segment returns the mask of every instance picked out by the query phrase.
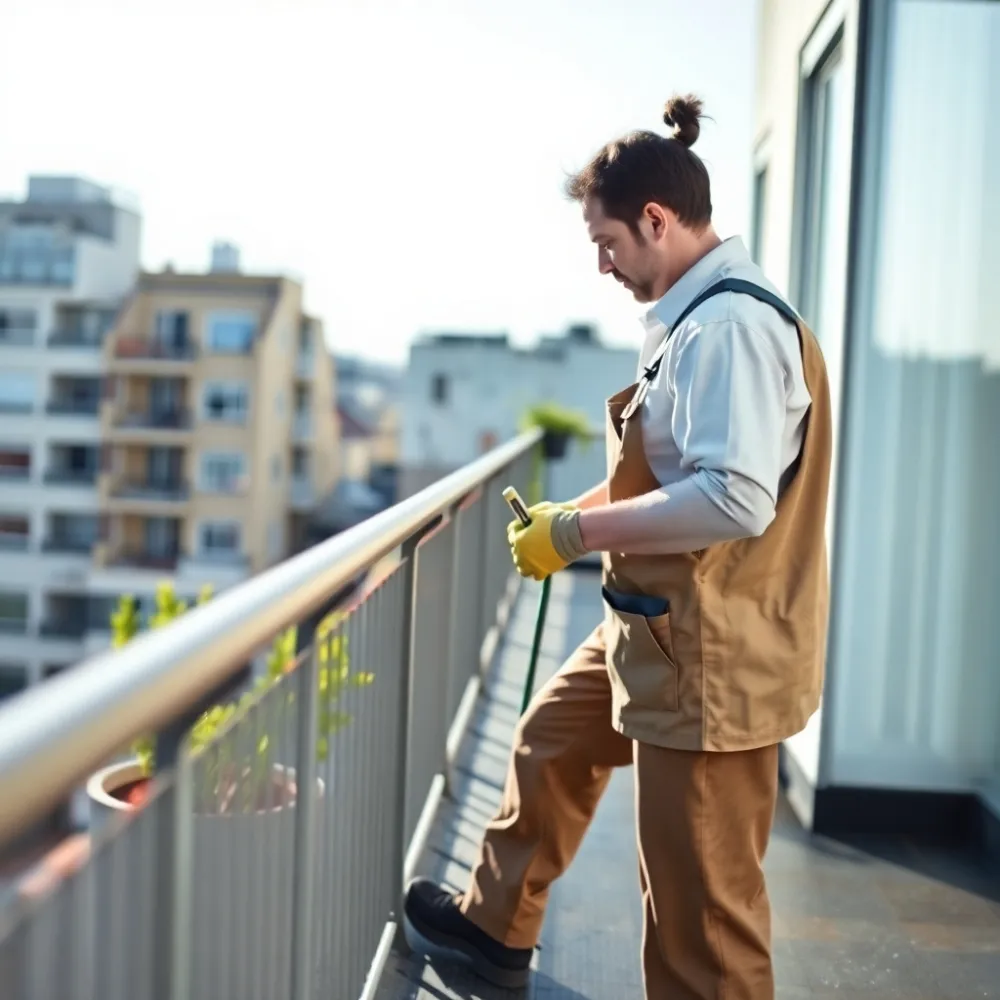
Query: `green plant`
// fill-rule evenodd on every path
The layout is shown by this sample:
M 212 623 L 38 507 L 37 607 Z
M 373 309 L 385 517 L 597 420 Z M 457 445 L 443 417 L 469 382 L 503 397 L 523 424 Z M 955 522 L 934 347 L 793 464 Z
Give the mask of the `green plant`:
M 231 740 L 219 742 L 218 737 L 240 717 L 247 713 L 266 691 L 280 683 L 283 677 L 295 668 L 297 660 L 297 629 L 293 626 L 278 634 L 272 642 L 264 675 L 257 678 L 252 688 L 237 699 L 208 708 L 194 722 L 189 735 L 191 747 L 196 753 L 218 744 L 206 766 L 206 788 L 212 799 L 235 794 L 238 785 L 244 794 L 255 797 L 267 786 L 270 770 L 271 736 L 266 731 L 258 737 L 249 760 L 236 761 Z M 344 616 L 335 612 L 319 623 L 314 639 L 318 656 L 318 724 L 317 757 L 322 761 L 328 756 L 330 736 L 351 722 L 351 716 L 338 707 L 340 695 L 347 687 L 366 687 L 374 681 L 374 675 L 369 672 L 351 672 L 348 654 L 348 638 L 338 627 Z M 112 643 L 115 648 L 123 647 L 141 631 L 141 619 L 135 599 L 130 595 L 123 595 L 111 617 Z M 157 587 L 154 612 L 149 619 L 149 629 L 164 627 L 188 610 L 187 602 L 177 597 L 173 584 L 166 582 Z M 143 736 L 133 743 L 132 749 L 146 777 L 151 777 L 155 771 L 155 742 L 151 736 Z M 206 586 L 198 597 L 199 605 L 211 599 L 212 590 Z M 288 685 L 286 695 L 289 705 L 295 701 L 295 685 Z
M 532 405 L 521 417 L 521 430 L 540 429 L 545 435 L 564 436 L 577 441 L 585 448 L 589 447 L 592 441 L 592 429 L 586 414 L 564 407 L 557 403 L 549 401 Z M 529 484 L 529 504 L 534 504 L 543 499 L 542 473 L 545 457 L 544 439 L 533 452 L 531 480 Z
M 538 428 L 545 432 L 567 436 L 585 443 L 590 443 L 592 429 L 588 417 L 584 413 L 564 407 L 557 403 L 550 401 L 536 404 L 529 408 L 523 416 L 521 422 L 524 429 Z

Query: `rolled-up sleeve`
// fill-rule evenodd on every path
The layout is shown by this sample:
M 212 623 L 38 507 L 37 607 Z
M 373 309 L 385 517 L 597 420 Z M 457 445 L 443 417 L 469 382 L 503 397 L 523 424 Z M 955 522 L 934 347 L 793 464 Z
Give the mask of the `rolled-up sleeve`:
M 680 454 L 680 464 L 707 499 L 732 522 L 732 537 L 759 536 L 773 520 L 781 476 L 783 438 L 786 415 L 786 379 L 781 363 L 764 336 L 743 324 L 729 320 L 701 325 L 688 333 L 677 346 L 669 374 L 675 398 L 671 430 Z M 710 518 L 718 532 L 718 519 Z

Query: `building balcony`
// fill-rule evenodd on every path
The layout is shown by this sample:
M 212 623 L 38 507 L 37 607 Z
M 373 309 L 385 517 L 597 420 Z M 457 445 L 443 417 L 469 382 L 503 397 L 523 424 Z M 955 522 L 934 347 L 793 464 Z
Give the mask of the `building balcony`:
M 177 568 L 180 555 L 179 551 L 164 551 L 152 550 L 140 548 L 125 548 L 114 551 L 109 551 L 106 564 L 110 568 L 153 570 L 173 573 Z
M 49 468 L 44 475 L 44 481 L 47 485 L 81 487 L 95 486 L 98 476 L 97 468 L 85 469 Z
M 140 410 L 117 412 L 112 411 L 104 423 L 108 438 L 116 442 L 146 442 L 164 445 L 185 443 L 190 436 L 193 424 L 191 412 L 186 407 L 167 410 Z
M 4 347 L 32 347 L 37 341 L 37 330 L 29 328 L 8 328 L 4 327 L 0 329 L 0 350 Z
M 39 627 L 39 633 L 42 638 L 79 641 L 83 639 L 88 627 L 86 619 L 51 619 L 43 622 Z
M 80 538 L 55 535 L 44 538 L 42 544 L 42 552 L 62 555 L 89 555 L 94 547 L 94 543 Z
M 197 346 L 192 342 L 176 343 L 147 336 L 125 336 L 119 335 L 114 340 L 108 364 L 111 371 L 118 374 L 137 373 L 148 373 L 154 375 L 183 375 L 190 371 L 198 356 Z
M 188 500 L 190 496 L 190 486 L 183 480 L 166 480 L 160 481 L 148 480 L 144 482 L 122 482 L 111 487 L 110 496 L 115 499 L 140 501 L 145 500 L 164 502 L 183 502 Z
M 57 330 L 50 331 L 47 340 L 47 345 L 52 348 L 61 348 L 91 351 L 100 351 L 103 346 L 103 338 L 98 336 L 91 332 L 80 330 Z
M 84 487 L 96 485 L 99 471 L 95 468 L 83 469 L 51 468 L 44 473 L 44 481 L 47 485 L 62 486 Z
M 35 410 L 35 404 L 29 401 L 13 400 L 0 400 L 0 414 L 19 415 L 27 415 L 32 414 Z
M 10 533 L 0 534 L 0 552 L 27 552 L 31 548 L 29 536 L 26 534 L 23 535 Z
M 75 416 L 91 418 L 96 417 L 100 410 L 100 399 L 52 399 L 46 405 L 46 411 L 49 415 L 60 416 Z
M 509 746 L 518 722 L 540 588 L 512 574 L 505 531 L 510 515 L 499 489 L 514 484 L 527 499 L 535 471 L 532 435 L 491 452 L 362 524 L 213 597 L 209 604 L 120 650 L 102 653 L 46 683 L 30 700 L 0 709 L 0 845 L 13 839 L 93 775 L 91 828 L 64 843 L 0 899 L 18 921 L 0 921 L 0 981 L 43 983 L 23 997 L 103 995 L 71 978 L 81 967 L 135 997 L 151 982 L 167 996 L 228 1000 L 250 996 L 397 1000 L 508 997 L 431 958 L 396 950 L 401 890 L 411 877 L 424 874 L 462 888 L 476 859 L 478 838 L 502 798 Z M 767 858 L 780 1000 L 842 995 L 862 1000 L 907 996 L 963 1000 L 995 989 L 1000 894 L 974 858 L 882 840 L 809 835 L 781 801 Z M 632 775 L 624 767 L 614 774 L 578 855 L 550 892 L 529 996 L 641 998 L 642 909 L 637 882 Z M 604 614 L 598 575 L 585 567 L 554 576 L 536 684 L 543 684 Z M 141 809 L 127 808 L 119 797 L 139 773 L 121 762 L 121 747 L 157 732 L 158 783 Z M 271 679 L 245 684 L 246 663 L 275 649 Z M 240 704 L 223 722 L 202 714 L 192 743 L 183 731 L 207 706 Z M 36 961 L 52 954 L 54 928 L 75 962 Z M 294 625 L 294 643 L 272 643 Z
M 109 474 L 102 478 L 100 485 L 103 507 L 109 513 L 133 514 L 147 516 L 180 516 L 191 495 L 189 484 L 183 480 L 142 480 L 112 479 Z

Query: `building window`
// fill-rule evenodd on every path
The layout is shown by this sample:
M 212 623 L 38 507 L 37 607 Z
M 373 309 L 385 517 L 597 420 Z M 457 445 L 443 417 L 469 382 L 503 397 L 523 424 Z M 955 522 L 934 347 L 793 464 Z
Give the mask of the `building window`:
M 18 694 L 26 688 L 28 674 L 27 667 L 23 664 L 4 662 L 0 662 L 0 701 Z
M 28 548 L 30 533 L 30 520 L 26 515 L 0 514 L 0 550 L 24 551 Z
M 209 350 L 217 353 L 248 354 L 252 347 L 257 325 L 256 317 L 252 314 L 234 313 L 214 313 L 209 315 L 207 322 L 208 333 L 207 340 Z
M 147 517 L 144 523 L 144 536 L 147 554 L 154 559 L 174 559 L 180 551 L 180 523 L 178 519 L 161 517 Z
M 31 471 L 31 452 L 29 447 L 13 447 L 0 445 L 0 480 L 30 479 Z
M 241 525 L 236 522 L 205 522 L 201 525 L 199 535 L 200 551 L 202 555 L 210 556 L 225 555 L 236 555 L 240 554 L 241 534 Z
M 432 376 L 431 383 L 431 398 L 434 403 L 441 405 L 447 403 L 448 389 L 448 376 L 439 373 Z
M 96 514 L 51 514 L 48 538 L 45 542 L 46 547 L 51 551 L 88 552 L 100 539 L 100 519 Z
M 37 396 L 37 383 L 32 373 L 25 371 L 0 371 L 0 413 L 29 413 L 34 410 Z
M 155 320 L 155 335 L 158 342 L 170 348 L 177 349 L 185 348 L 190 345 L 189 324 L 189 314 L 183 311 L 169 310 L 162 310 L 157 312 Z
M 205 385 L 203 393 L 203 411 L 206 420 L 235 423 L 243 423 L 247 420 L 249 392 L 245 383 L 235 382 L 210 382 Z
M 37 316 L 34 311 L 19 309 L 0 309 L 0 344 L 5 343 L 24 346 L 34 343 L 36 334 Z
M 282 460 L 280 455 L 274 455 L 272 458 L 272 479 L 276 482 L 280 481 L 282 474 Z
M 822 341 L 839 335 L 843 320 L 849 216 L 851 145 L 851 108 L 849 102 L 850 79 L 843 55 L 843 44 L 838 39 L 803 82 L 804 113 L 799 165 L 804 168 L 800 197 L 799 223 L 801 236 L 800 268 L 795 285 L 795 296 L 802 313 Z
M 297 447 L 292 449 L 292 468 L 291 473 L 293 477 L 298 478 L 307 477 L 309 473 L 309 455 L 307 450 L 301 447 Z
M 236 452 L 230 453 L 206 453 L 201 456 L 201 487 L 203 491 L 219 493 L 234 493 L 242 489 L 246 484 L 246 460 L 243 454 Z
M 766 166 L 762 166 L 754 171 L 752 198 L 752 219 L 750 255 L 752 259 L 759 267 L 763 267 L 764 230 L 766 217 L 766 203 L 768 170 Z
M 0 633 L 18 634 L 26 631 L 28 615 L 28 595 L 22 592 L 3 590 L 0 593 Z

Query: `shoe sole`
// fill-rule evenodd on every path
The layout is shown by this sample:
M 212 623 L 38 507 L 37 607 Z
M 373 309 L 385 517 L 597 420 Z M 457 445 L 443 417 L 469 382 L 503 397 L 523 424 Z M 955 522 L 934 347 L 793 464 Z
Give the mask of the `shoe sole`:
M 411 931 L 417 936 L 436 948 L 458 953 L 470 962 L 472 971 L 492 985 L 510 989 L 524 988 L 529 982 L 531 969 L 516 970 L 498 966 L 492 962 L 481 952 L 468 942 L 428 927 L 420 921 L 404 914 L 404 929 L 408 936 Z

